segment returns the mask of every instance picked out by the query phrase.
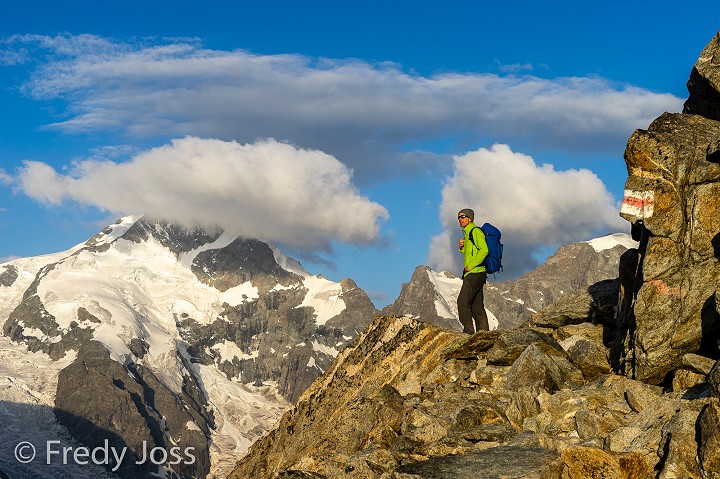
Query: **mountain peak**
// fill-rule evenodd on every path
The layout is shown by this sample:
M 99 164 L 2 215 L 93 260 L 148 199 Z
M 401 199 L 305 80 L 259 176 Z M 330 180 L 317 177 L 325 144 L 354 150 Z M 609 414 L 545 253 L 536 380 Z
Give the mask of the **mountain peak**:
M 631 235 L 624 233 L 616 233 L 593 239 L 585 243 L 589 244 L 597 252 L 599 252 L 611 249 L 619 245 L 626 249 L 637 248 L 638 242 L 632 239 Z
M 0 266 L 0 310 L 4 315 L 3 333 L 13 341 L 13 348 L 47 354 L 56 364 L 56 390 L 49 395 L 59 413 L 57 418 L 76 439 L 91 447 L 102 443 L 102 434 L 116 436 L 136 452 L 144 439 L 149 447 L 170 447 L 171 440 L 197 448 L 197 466 L 174 471 L 184 476 L 226 475 L 233 462 L 218 458 L 228 454 L 219 447 L 242 454 L 258 434 L 271 426 L 285 409 L 328 367 L 338 353 L 374 318 L 375 308 L 362 290 L 350 279 L 338 283 L 307 273 L 298 262 L 267 243 L 213 229 L 187 227 L 145 217 L 123 217 L 92 238 L 65 253 L 15 260 Z M 126 470 L 123 477 L 143 477 L 144 472 Z M 214 422 L 214 417 L 223 418 L 221 430 Z M 93 430 L 82 425 L 97 420 Z M 11 363 L 6 374 L 13 375 Z

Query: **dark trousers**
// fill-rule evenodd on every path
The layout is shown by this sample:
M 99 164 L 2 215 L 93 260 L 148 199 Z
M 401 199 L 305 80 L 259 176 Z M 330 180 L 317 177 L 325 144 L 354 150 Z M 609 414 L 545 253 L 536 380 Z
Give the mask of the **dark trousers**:
M 489 330 L 488 318 L 484 306 L 484 301 L 483 288 L 486 282 L 487 275 L 484 271 L 480 273 L 469 273 L 464 276 L 462 286 L 457 301 L 459 319 L 463 327 L 463 332 L 473 334 L 477 331 L 482 330 Z

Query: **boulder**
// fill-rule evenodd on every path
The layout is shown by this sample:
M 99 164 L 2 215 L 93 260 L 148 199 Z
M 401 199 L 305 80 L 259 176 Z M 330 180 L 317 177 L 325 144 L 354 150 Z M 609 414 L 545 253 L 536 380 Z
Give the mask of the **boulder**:
M 698 412 L 690 409 L 684 409 L 672 417 L 663 429 L 661 441 L 658 450 L 658 455 L 662 457 L 662 470 L 658 478 L 665 479 L 684 477 L 701 477 L 697 459 L 698 453 L 698 445 L 696 441 L 696 425 L 698 417 Z
M 543 390 L 552 392 L 560 389 L 578 387 L 583 381 L 582 373 L 565 357 L 560 355 L 550 355 L 538 344 L 530 344 L 520 355 L 507 373 L 506 389 L 515 390 L 522 388 L 528 388 L 537 392 Z
M 640 454 L 620 454 L 608 452 L 598 448 L 577 446 L 562 451 L 561 456 L 564 468 L 562 479 L 583 479 L 592 478 L 615 479 L 638 479 L 650 477 L 651 470 Z
M 672 391 L 685 391 L 696 387 L 705 384 L 706 376 L 704 375 L 688 369 L 676 369 L 674 373 L 672 381 Z
M 530 320 L 534 326 L 542 328 L 557 328 L 567 325 L 578 324 L 588 321 L 599 323 L 610 321 L 614 318 L 614 310 L 616 306 L 619 289 L 619 281 L 614 279 L 597 282 L 584 290 L 572 293 L 559 298 L 556 302 L 534 314 Z
M 628 381 L 625 393 L 625 399 L 632 410 L 639 413 L 660 398 L 662 393 L 662 388 L 650 385 L 637 381 Z
M 716 361 L 707 357 L 690 353 L 683 356 L 682 361 L 683 366 L 687 369 L 698 374 L 706 376 L 709 374 Z
M 606 445 L 609 450 L 615 452 L 637 452 L 643 455 L 648 465 L 654 469 L 660 462 L 662 457 L 658 455 L 658 446 L 663 439 L 663 430 L 665 426 L 682 408 L 682 402 L 677 399 L 660 397 L 655 401 L 646 407 L 643 411 L 632 417 L 626 426 L 620 427 L 614 430 L 608 435 Z
M 704 407 L 700 414 L 698 419 L 699 439 L 700 444 L 699 453 L 700 466 L 706 477 L 714 479 L 720 477 L 720 404 L 716 399 Z
M 591 322 L 583 322 L 578 324 L 568 325 L 560 327 L 553 331 L 553 337 L 560 341 L 567 339 L 574 336 L 582 336 L 595 342 L 595 343 L 602 344 L 605 336 L 605 329 L 603 325 L 590 323 Z
M 490 349 L 487 351 L 486 356 L 488 363 L 498 365 L 512 365 L 526 349 L 530 344 L 535 344 L 547 354 L 555 356 L 564 356 L 565 352 L 559 344 L 552 337 L 548 335 L 530 328 L 519 328 L 514 330 L 506 331 L 499 335 Z
M 575 413 L 575 429 L 580 438 L 585 439 L 600 438 L 604 438 L 613 430 L 624 425 L 621 418 L 611 410 L 600 406 L 592 413 L 585 405 Z
M 462 345 L 449 353 L 448 357 L 458 359 L 475 359 L 480 357 L 490 349 L 493 347 L 498 337 L 499 337 L 506 332 L 499 330 L 494 330 L 492 331 L 480 331 L 472 336 Z
M 560 342 L 560 344 L 566 351 L 570 360 L 582 373 L 586 380 L 592 381 L 603 375 L 611 374 L 612 370 L 607 358 L 607 350 L 601 342 L 594 341 L 583 335 L 574 335 Z

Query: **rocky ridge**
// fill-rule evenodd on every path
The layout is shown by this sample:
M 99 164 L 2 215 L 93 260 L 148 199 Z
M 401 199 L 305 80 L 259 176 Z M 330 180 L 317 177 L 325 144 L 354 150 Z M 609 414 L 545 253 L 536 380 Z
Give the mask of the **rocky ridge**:
M 720 33 L 703 50 L 688 83 L 690 95 L 683 114 L 665 114 L 630 138 L 625 154 L 628 176 L 621 214 L 630 221 L 639 245 L 620 256 L 619 278 L 602 281 L 568 295 L 534 314 L 529 321 L 516 329 L 479 332 L 471 337 L 408 317 L 382 316 L 337 357 L 330 369 L 310 387 L 274 430 L 256 442 L 240 461 L 230 478 L 300 478 L 427 479 L 464 477 L 561 479 L 594 477 L 635 479 L 720 478 L 720 355 L 719 340 L 720 230 L 720 153 Z
M 616 278 L 621 255 L 629 248 L 637 246 L 637 242 L 632 240 L 630 235 L 620 233 L 588 241 L 562 245 L 547 261 L 536 269 L 513 280 L 499 281 L 491 277 L 485 287 L 485 304 L 491 328 L 511 329 L 525 323 L 532 315 L 566 295 L 588 287 L 602 280 Z M 418 266 L 409 282 L 403 284 L 400 295 L 394 303 L 382 309 L 382 313 L 388 315 L 410 315 L 444 328 L 462 330 L 457 315 L 456 299 L 462 283 L 461 279 L 449 272 L 436 273 L 426 266 Z
M 590 323 L 568 324 L 552 330 L 529 324 L 518 329 L 481 332 L 470 338 L 462 333 L 444 330 L 409 317 L 379 317 L 354 346 L 344 350 L 328 372 L 308 389 L 295 407 L 284 415 L 277 428 L 256 443 L 238 465 L 231 478 L 375 478 L 390 479 L 470 477 L 576 478 L 593 477 L 641 478 L 650 477 L 700 477 L 701 471 L 713 474 L 717 453 L 699 445 L 713 442 L 720 432 L 719 423 L 711 423 L 719 404 L 709 391 L 717 385 L 720 366 L 704 357 L 688 355 L 687 361 L 695 363 L 703 384 L 671 391 L 612 373 L 603 352 L 603 325 Z M 698 450 L 704 451 L 703 462 L 697 462 Z

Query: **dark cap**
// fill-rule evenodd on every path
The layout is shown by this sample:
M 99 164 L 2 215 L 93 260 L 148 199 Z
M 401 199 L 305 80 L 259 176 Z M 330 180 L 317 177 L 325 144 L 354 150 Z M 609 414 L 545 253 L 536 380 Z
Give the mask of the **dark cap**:
M 461 210 L 458 212 L 464 214 L 469 217 L 471 221 L 474 221 L 474 212 L 472 209 L 466 208 Z

